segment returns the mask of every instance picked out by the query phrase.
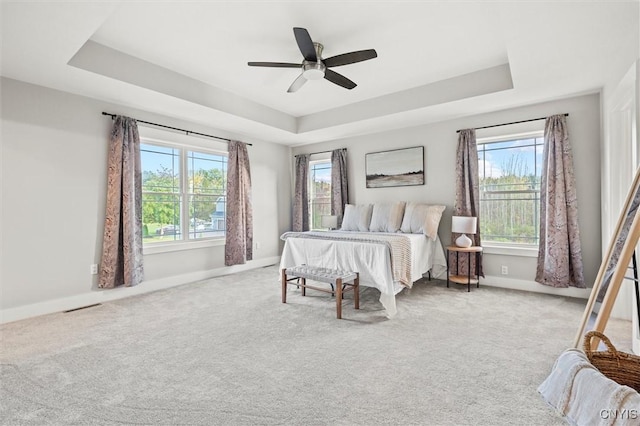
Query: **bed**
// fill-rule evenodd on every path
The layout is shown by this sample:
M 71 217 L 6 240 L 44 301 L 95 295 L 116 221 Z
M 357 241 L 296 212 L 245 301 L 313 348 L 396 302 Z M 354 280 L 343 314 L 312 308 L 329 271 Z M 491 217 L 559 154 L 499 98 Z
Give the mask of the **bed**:
M 420 279 L 427 273 L 436 278 L 442 277 L 446 272 L 446 261 L 444 251 L 437 233 L 437 224 L 444 208 L 439 206 L 435 229 L 431 225 L 430 232 L 425 232 L 426 210 L 417 214 L 411 203 L 403 204 L 400 219 L 395 218 L 389 227 L 389 215 L 384 215 L 385 221 L 381 221 L 375 214 L 375 205 L 354 206 L 350 209 L 350 205 L 346 206 L 342 229 L 335 231 L 286 232 L 281 237 L 285 242 L 280 264 L 281 269 L 303 264 L 342 270 L 356 271 L 360 273 L 360 285 L 376 288 L 380 291 L 380 301 L 390 318 L 397 313 L 395 295 L 406 288 L 411 288 L 414 282 Z M 401 224 L 410 223 L 412 215 L 416 215 L 415 222 L 421 226 L 405 226 L 403 233 Z M 357 211 L 358 220 L 353 222 L 349 211 Z M 388 211 L 389 204 L 378 209 Z M 385 226 L 377 226 L 384 222 Z

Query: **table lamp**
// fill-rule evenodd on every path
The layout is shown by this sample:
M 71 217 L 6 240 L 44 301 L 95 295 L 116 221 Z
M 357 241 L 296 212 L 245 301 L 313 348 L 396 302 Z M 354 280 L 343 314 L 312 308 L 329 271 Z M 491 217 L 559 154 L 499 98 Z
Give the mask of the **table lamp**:
M 457 216 L 452 216 L 452 232 L 462 234 L 456 239 L 455 243 L 458 247 L 469 248 L 472 244 L 472 240 L 465 234 L 476 234 L 477 221 L 477 217 Z
M 337 216 L 335 215 L 324 215 L 322 216 L 321 217 L 321 226 L 330 230 L 337 228 Z

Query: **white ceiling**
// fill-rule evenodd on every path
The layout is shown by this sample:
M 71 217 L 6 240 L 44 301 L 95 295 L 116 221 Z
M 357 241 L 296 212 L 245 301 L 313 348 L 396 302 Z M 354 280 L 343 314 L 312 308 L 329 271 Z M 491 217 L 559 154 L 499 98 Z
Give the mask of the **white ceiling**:
M 523 1 L 327 1 L 264 1 L 132 2 L 84 1 L 62 2 L 2 2 L 2 75 L 7 77 L 215 127 L 241 136 L 295 145 L 427 123 L 597 91 L 612 77 L 625 71 L 638 56 L 639 1 Z M 350 51 L 375 48 L 379 58 L 333 69 L 359 84 L 354 90 L 346 90 L 327 81 L 310 81 L 294 94 L 286 90 L 299 73 L 297 69 L 247 67 L 249 61 L 302 62 L 291 28 L 297 26 L 307 28 L 313 40 L 324 44 L 324 58 Z

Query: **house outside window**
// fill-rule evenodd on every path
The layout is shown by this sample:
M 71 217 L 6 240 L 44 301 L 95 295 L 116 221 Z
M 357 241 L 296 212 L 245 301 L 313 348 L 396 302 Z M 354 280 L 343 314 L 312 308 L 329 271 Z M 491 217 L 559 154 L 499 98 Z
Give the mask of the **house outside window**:
M 544 141 L 542 131 L 529 134 L 494 138 L 478 139 L 477 145 L 478 149 L 480 195 L 480 225 L 483 243 L 491 246 L 537 247 L 539 243 L 540 188 Z
M 331 160 L 317 160 L 315 161 L 310 161 L 309 182 L 309 198 L 310 230 L 316 230 L 323 229 L 321 225 L 321 217 L 327 215 L 331 215 Z
M 183 146 L 149 141 L 143 139 L 141 145 L 143 233 L 145 245 L 178 241 L 188 241 L 217 238 L 225 238 L 227 154 L 199 149 L 195 150 Z

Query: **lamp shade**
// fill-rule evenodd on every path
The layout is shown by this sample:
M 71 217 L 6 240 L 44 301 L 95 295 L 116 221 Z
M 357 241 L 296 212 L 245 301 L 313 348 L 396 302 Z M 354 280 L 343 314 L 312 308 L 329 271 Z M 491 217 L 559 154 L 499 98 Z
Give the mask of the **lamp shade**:
M 472 234 L 476 234 L 477 221 L 477 217 L 457 216 L 452 216 L 452 233 Z
M 335 215 L 324 215 L 322 216 L 321 217 L 321 225 L 323 228 L 327 228 L 332 229 L 337 228 L 337 216 Z

